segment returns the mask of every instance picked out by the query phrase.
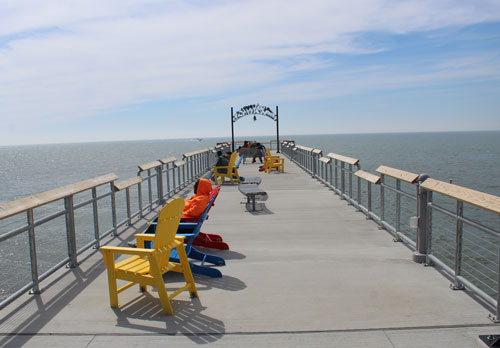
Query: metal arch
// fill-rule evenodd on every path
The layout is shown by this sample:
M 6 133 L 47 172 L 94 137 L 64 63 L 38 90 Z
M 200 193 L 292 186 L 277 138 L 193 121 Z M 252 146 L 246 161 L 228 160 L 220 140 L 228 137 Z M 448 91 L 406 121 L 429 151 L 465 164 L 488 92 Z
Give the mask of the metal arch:
M 242 108 L 238 111 L 237 111 L 233 117 L 233 122 L 235 122 L 241 118 L 245 116 L 252 115 L 261 115 L 266 116 L 270 118 L 274 121 L 276 121 L 278 117 L 274 114 L 270 108 L 266 106 L 262 106 L 258 104 L 253 104 L 255 105 L 249 105 Z

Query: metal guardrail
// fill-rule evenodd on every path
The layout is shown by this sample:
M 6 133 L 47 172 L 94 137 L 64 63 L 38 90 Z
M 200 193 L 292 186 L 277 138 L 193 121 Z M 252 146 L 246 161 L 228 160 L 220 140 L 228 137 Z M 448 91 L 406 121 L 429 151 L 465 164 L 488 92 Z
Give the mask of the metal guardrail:
M 0 310 L 29 290 L 33 294 L 41 293 L 40 282 L 64 266 L 73 268 L 78 266 L 78 256 L 92 247 L 99 248 L 102 239 L 112 234 L 116 236 L 120 227 L 126 224 L 131 224 L 134 218 L 152 210 L 208 172 L 216 161 L 216 150 L 204 149 L 199 151 L 184 154 L 181 162 L 172 157 L 163 159 L 138 166 L 138 176 L 119 182 L 117 176 L 112 173 L 0 205 L 0 221 L 12 218 L 14 226 L 22 223 L 21 214 L 26 213 L 26 224 L 0 235 L 0 243 L 5 242 L 24 234 L 28 236 L 31 277 L 31 281 L 15 290 L 0 303 Z M 56 261 L 54 265 L 39 275 L 39 262 L 37 254 L 37 242 L 43 235 L 37 236 L 37 231 L 46 224 L 57 223 L 56 218 L 65 217 L 64 227 L 58 225 L 59 239 L 65 234 L 68 256 Z M 80 228 L 84 228 L 92 220 L 93 222 L 93 233 L 92 240 L 81 247 L 77 249 L 78 241 L 89 238 L 75 232 Z M 47 206 L 51 203 L 64 201 L 64 209 L 51 212 L 47 216 L 37 217 L 50 210 Z M 102 233 L 101 228 L 103 217 L 111 220 L 111 227 Z M 111 205 L 106 209 L 98 203 L 109 197 Z M 132 200 L 133 192 L 137 197 L 137 209 L 133 213 Z M 144 205 L 143 185 L 146 185 L 147 199 Z M 127 214 L 123 221 L 117 222 L 119 214 Z M 87 196 L 80 202 L 75 201 L 77 196 Z M 228 149 L 227 145 L 221 144 L 219 149 Z M 92 208 L 84 212 L 88 205 Z M 80 217 L 86 213 L 85 219 Z
M 490 318 L 497 323 L 500 318 L 500 239 L 500 197 L 491 195 L 432 179 L 426 174 L 416 174 L 385 166 L 378 167 L 376 171 L 380 176 L 361 170 L 359 160 L 331 153 L 323 158 L 321 150 L 298 145 L 283 140 L 281 148 L 283 154 L 348 202 L 394 236 L 394 240 L 404 242 L 413 252 L 413 260 L 419 263 L 438 266 L 455 280 L 450 287 L 455 290 L 466 288 L 492 306 Z M 379 186 L 378 202 L 372 198 L 372 185 Z M 353 176 L 357 177 L 357 187 L 353 187 Z M 408 226 L 403 226 L 404 216 L 408 219 Z M 366 183 L 366 189 L 363 188 L 362 181 Z M 379 205 L 373 209 L 373 203 Z

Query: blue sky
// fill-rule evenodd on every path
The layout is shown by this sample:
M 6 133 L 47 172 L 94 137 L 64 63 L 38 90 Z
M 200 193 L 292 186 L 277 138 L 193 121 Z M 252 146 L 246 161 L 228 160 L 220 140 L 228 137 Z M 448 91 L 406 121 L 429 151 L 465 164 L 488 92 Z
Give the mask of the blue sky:
M 402 1 L 380 0 L 350 1 L 317 0 L 229 1 L 146 1 L 124 0 L 48 1 L 0 1 L 0 145 L 69 142 L 230 136 L 230 109 L 257 103 L 280 109 L 280 133 L 284 135 L 303 134 L 485 130 L 500 130 L 500 0 L 452 1 Z M 235 123 L 236 135 L 274 135 L 275 122 L 262 116 L 255 123 L 248 116 Z

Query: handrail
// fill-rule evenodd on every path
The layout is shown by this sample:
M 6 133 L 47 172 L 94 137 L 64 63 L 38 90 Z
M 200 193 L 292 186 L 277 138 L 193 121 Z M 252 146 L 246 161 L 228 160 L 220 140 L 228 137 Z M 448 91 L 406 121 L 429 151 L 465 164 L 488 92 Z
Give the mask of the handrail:
M 413 184 L 416 182 L 419 176 L 420 175 L 393 168 L 387 166 L 381 165 L 375 170 L 379 173 L 400 180 Z
M 422 183 L 421 187 L 427 190 L 439 193 L 446 196 L 475 206 L 500 215 L 500 197 L 452 184 L 429 178 Z
M 177 161 L 176 160 L 176 158 L 174 157 L 167 157 L 169 158 L 160 159 L 159 161 L 163 164 L 167 164 L 173 162 Z
M 186 162 L 184 161 L 175 161 L 174 164 L 175 167 L 179 167 L 185 165 Z
M 378 176 L 362 170 L 359 170 L 353 174 L 373 184 L 377 184 L 380 182 L 381 178 Z
M 359 160 L 354 158 L 348 157 L 346 156 L 333 153 L 329 153 L 327 156 L 333 159 L 339 160 L 348 164 L 355 165 L 359 163 Z
M 211 149 L 201 149 L 203 150 L 199 150 L 191 152 L 184 154 L 183 155 L 184 158 L 190 157 L 196 155 L 203 153 L 204 153 L 210 150 Z
M 311 152 L 315 149 L 309 147 L 298 145 L 295 146 L 295 147 L 302 150 L 310 152 Z
M 13 201 L 0 205 L 0 220 L 7 218 L 12 216 L 47 204 L 72 195 L 106 184 L 118 179 L 118 178 L 113 172 L 105 175 L 86 180 L 73 184 L 40 193 Z
M 154 161 L 144 164 L 138 165 L 138 167 L 140 170 L 141 171 L 146 171 L 150 169 L 155 168 L 162 165 L 163 164 L 159 161 Z
M 128 188 L 134 185 L 141 183 L 143 180 L 144 179 L 140 176 L 138 176 L 116 183 L 114 183 L 114 188 L 116 191 L 120 191 L 124 189 Z

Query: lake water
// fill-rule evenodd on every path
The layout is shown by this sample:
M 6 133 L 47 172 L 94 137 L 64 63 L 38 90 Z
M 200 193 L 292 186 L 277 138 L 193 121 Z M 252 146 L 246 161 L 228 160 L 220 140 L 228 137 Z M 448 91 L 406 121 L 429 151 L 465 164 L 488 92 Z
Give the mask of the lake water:
M 445 181 L 452 179 L 455 184 L 495 195 L 500 196 L 500 131 L 484 132 L 413 133 L 329 135 L 310 135 L 282 136 L 281 139 L 295 140 L 296 144 L 321 149 L 325 155 L 331 152 L 359 159 L 362 169 L 373 172 L 380 164 L 416 173 L 427 173 L 433 178 Z M 182 154 L 196 150 L 212 147 L 219 141 L 229 141 L 229 138 L 212 138 L 199 141 L 189 139 L 183 140 L 159 140 L 15 146 L 0 146 L 0 204 L 101 175 L 114 172 L 122 181 L 137 175 L 138 165 L 150 162 L 161 158 L 172 157 L 182 160 Z M 6 297 L 16 286 L 16 280 L 26 284 L 30 277 L 25 235 L 9 244 L 0 245 L 0 267 L 2 275 L 0 283 L 0 299 Z M 27 277 L 12 276 L 16 273 L 11 265 L 17 262 L 17 267 L 27 268 Z M 44 254 L 43 248 L 53 249 L 51 242 L 42 240 L 37 245 L 39 253 Z M 12 224 L 0 224 L 0 235 L 12 230 Z M 267 142 L 274 137 L 253 137 L 237 138 Z M 57 247 L 64 253 L 64 243 Z

